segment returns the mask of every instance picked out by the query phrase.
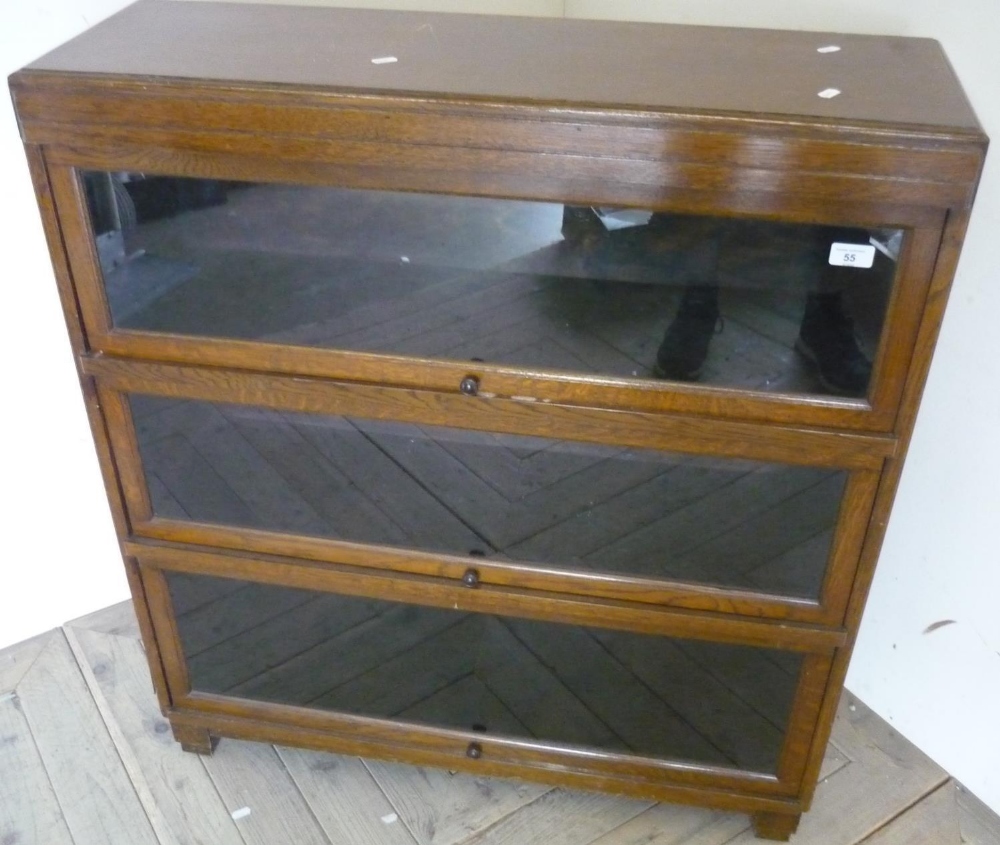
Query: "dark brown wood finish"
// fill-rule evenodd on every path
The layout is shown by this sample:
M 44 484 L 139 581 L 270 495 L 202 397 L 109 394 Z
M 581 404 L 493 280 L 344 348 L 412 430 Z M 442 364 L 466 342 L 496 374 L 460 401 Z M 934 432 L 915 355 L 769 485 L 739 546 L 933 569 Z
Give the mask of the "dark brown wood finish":
M 659 579 L 630 577 L 611 573 L 587 573 L 553 566 L 448 556 L 282 533 L 153 517 L 131 417 L 121 390 L 139 393 L 147 391 L 173 397 L 210 398 L 298 410 L 358 413 L 357 406 L 337 396 L 332 385 L 317 384 L 314 394 L 321 404 L 302 404 L 296 399 L 283 400 L 278 381 L 246 390 L 238 384 L 254 377 L 235 373 L 235 389 L 223 387 L 169 389 L 170 376 L 148 368 L 95 357 L 84 362 L 88 372 L 101 372 L 100 387 L 106 412 L 113 421 L 114 442 L 123 464 L 122 481 L 135 536 L 365 566 L 459 580 L 471 566 L 479 572 L 483 585 L 513 586 L 701 610 L 838 626 L 843 618 L 864 531 L 873 502 L 881 457 L 862 464 L 849 476 L 818 602 L 764 592 Z M 844 449 L 848 456 L 841 464 L 826 457 L 834 448 L 801 438 L 802 432 L 788 432 L 789 446 L 779 454 L 748 439 L 757 432 L 747 428 L 735 451 L 718 439 L 718 426 L 707 425 L 701 438 L 674 435 L 663 417 L 655 420 L 656 440 L 630 436 L 622 418 L 592 434 L 574 424 L 579 418 L 507 425 L 500 410 L 489 411 L 492 430 L 542 434 L 553 437 L 656 447 L 712 455 L 729 454 L 743 458 L 778 458 L 791 462 L 849 468 L 863 457 L 851 448 Z M 463 396 L 444 414 L 402 411 L 397 401 L 387 413 L 372 412 L 377 406 L 366 402 L 362 412 L 376 417 L 464 427 L 461 410 L 469 400 Z M 513 405 L 513 410 L 552 416 L 559 411 L 552 406 Z M 133 381 L 114 376 L 117 367 L 140 375 Z M 284 382 L 298 393 L 304 385 L 300 378 Z M 857 437 L 829 432 L 827 441 L 847 437 L 849 442 Z M 875 440 L 871 447 L 861 440 L 866 449 L 889 444 Z M 361 387 L 341 385 L 348 394 Z M 220 373 L 205 369 L 211 380 Z
M 129 553 L 140 557 L 145 564 L 195 574 L 202 572 L 230 578 L 243 578 L 259 583 L 332 592 L 482 613 L 509 613 L 523 617 L 599 627 L 614 627 L 667 636 L 681 635 L 721 642 L 740 643 L 787 650 L 830 653 L 844 641 L 844 631 L 835 628 L 761 619 L 748 619 L 729 614 L 718 614 L 663 607 L 636 606 L 627 602 L 521 589 L 484 586 L 477 589 L 431 577 L 408 574 L 394 574 L 336 564 L 310 563 L 273 556 L 250 557 L 229 552 L 131 542 L 125 544 Z M 155 583 L 156 601 L 162 601 L 163 584 Z
M 81 159 L 75 140 L 50 138 L 49 143 L 70 143 L 74 151 L 67 164 L 112 170 L 125 169 L 211 178 L 258 179 L 360 187 L 392 186 L 414 190 L 571 201 L 587 205 L 629 204 L 713 215 L 740 213 L 798 222 L 865 225 L 896 226 L 911 230 L 899 264 L 893 298 L 879 351 L 869 401 L 804 395 L 761 394 L 750 391 L 657 382 L 649 379 L 623 379 L 484 364 L 476 368 L 485 392 L 501 396 L 530 396 L 543 401 L 643 410 L 660 410 L 747 419 L 890 431 L 938 242 L 943 211 L 924 198 L 897 196 L 893 204 L 862 211 L 893 178 L 880 173 L 850 175 L 848 183 L 821 192 L 808 184 L 812 171 L 774 173 L 727 165 L 707 181 L 699 176 L 664 195 L 629 198 L 622 192 L 641 182 L 662 193 L 665 178 L 657 161 L 642 159 L 648 173 L 614 177 L 613 168 L 622 166 L 620 157 L 601 159 L 572 152 L 561 162 L 555 151 L 490 151 L 488 159 L 458 170 L 455 158 L 468 148 L 398 144 L 406 159 L 372 181 L 372 163 L 388 168 L 387 139 L 360 157 L 353 171 L 344 166 L 355 154 L 331 149 L 332 140 L 319 142 L 316 150 L 302 154 L 311 165 L 307 176 L 290 165 L 296 156 L 283 144 L 272 160 L 237 163 L 232 153 L 222 156 L 206 151 L 172 162 L 133 159 L 119 143 L 112 155 L 99 161 Z M 74 233 L 72 259 L 83 291 L 81 303 L 94 350 L 164 361 L 295 372 L 311 372 L 328 377 L 386 382 L 453 392 L 468 368 L 458 362 L 225 340 L 201 339 L 112 328 L 96 255 L 83 231 Z M 68 169 L 56 175 L 56 197 L 64 214 L 78 220 L 89 234 L 79 184 Z M 588 193 L 575 198 L 570 185 L 557 185 L 547 192 L 538 188 L 552 173 L 569 174 L 588 185 Z M 483 174 L 520 156 L 502 185 L 474 182 Z M 189 140 L 174 136 L 151 139 L 138 151 L 184 148 Z M 231 150 L 246 138 L 221 135 L 208 146 L 220 144 Z M 792 209 L 788 198 L 801 189 L 805 207 Z M 581 162 L 596 161 L 594 173 L 580 176 Z M 855 191 L 849 214 L 836 203 Z M 89 139 L 84 147 L 108 148 L 110 141 Z M 424 172 L 424 181 L 405 185 L 402 179 Z M 326 156 L 336 163 L 328 178 L 323 177 Z M 143 128 L 131 125 L 120 130 L 132 138 Z M 942 201 L 940 185 L 929 191 L 936 201 Z M 378 114 L 368 117 L 384 133 Z M 446 180 L 458 175 L 462 181 L 450 187 Z M 900 181 L 907 189 L 921 179 Z
M 988 144 L 938 45 L 931 40 L 410 13 L 142 1 L 12 77 L 10 83 L 100 462 L 160 706 L 185 749 L 211 754 L 213 735 L 248 738 L 750 812 L 758 836 L 788 840 L 811 799 L 881 544 Z M 868 400 L 744 391 L 551 370 L 254 342 L 114 329 L 105 295 L 79 173 L 86 169 L 222 179 L 507 198 L 906 231 Z M 621 445 L 850 470 L 819 602 L 644 578 L 571 572 L 564 569 L 154 517 L 127 396 L 132 393 Z M 789 650 L 803 659 L 775 776 L 618 753 L 577 753 L 543 741 L 525 742 L 193 691 L 166 572 L 190 573 L 409 603 L 682 638 Z M 469 374 L 480 378 L 480 396 L 461 396 L 458 383 Z M 474 561 L 476 590 L 460 583 Z M 621 55 L 629 55 L 636 72 L 620 74 Z M 842 90 L 837 98 L 816 97 L 827 86 Z
M 193 690 L 169 592 L 165 589 L 164 572 L 187 572 L 253 580 L 264 576 L 270 583 L 345 593 L 344 575 L 330 569 L 310 577 L 292 567 L 278 571 L 252 559 L 202 555 L 137 545 L 144 580 L 148 580 L 155 622 L 160 632 L 177 697 L 173 705 L 180 710 L 296 724 L 305 729 L 319 729 L 397 745 L 407 745 L 453 753 L 463 753 L 471 741 L 482 745 L 484 759 L 538 767 L 554 766 L 561 770 L 615 777 L 635 776 L 649 783 L 727 787 L 759 795 L 793 795 L 799 792 L 816 711 L 820 705 L 831 663 L 830 653 L 810 653 L 805 657 L 790 716 L 790 724 L 780 756 L 777 775 L 603 751 L 565 748 L 543 742 L 488 736 L 481 733 L 389 722 L 231 696 L 224 696 Z M 607 612 L 536 614 L 532 597 L 510 597 L 489 602 L 479 610 L 569 622 L 584 620 L 591 626 L 613 625 L 627 620 Z M 464 604 L 450 600 L 455 594 L 443 588 L 429 587 L 419 602 L 467 610 Z M 670 635 L 670 626 L 643 626 L 639 619 L 640 629 L 649 634 Z M 693 636 L 701 636 L 697 625 L 688 629 Z M 368 595 L 384 597 L 385 593 L 376 589 Z M 393 595 L 408 602 L 416 596 Z
M 923 314 L 914 357 L 911 363 L 897 422 L 897 427 L 901 434 L 901 454 L 887 461 L 883 471 L 844 622 L 849 635 L 847 644 L 836 654 L 814 737 L 804 783 L 803 798 L 807 810 L 813 797 L 819 772 L 862 618 L 901 474 L 905 457 L 940 327 L 969 218 L 969 211 L 965 210 L 950 217 L 943 232 L 941 251 L 938 255 L 927 306 Z
M 846 469 L 879 469 L 883 460 L 895 453 L 896 441 L 892 436 L 788 426 L 771 426 L 698 417 L 572 407 L 532 401 L 474 396 L 342 382 L 299 376 L 269 375 L 220 369 L 145 362 L 94 355 L 81 362 L 85 373 L 99 379 L 102 386 L 122 392 L 253 405 L 306 413 L 336 414 L 437 425 L 640 447 Z
M 781 841 L 788 841 L 798 828 L 800 814 L 786 814 L 770 812 L 759 812 L 752 815 L 752 820 L 755 834 L 759 837 Z
M 699 27 L 427 13 L 253 6 L 235 9 L 221 3 L 207 3 L 178 14 L 167 1 L 143 0 L 30 65 L 32 69 L 130 76 L 224 80 L 240 83 L 272 83 L 367 91 L 404 91 L 424 95 L 472 95 L 486 100 L 568 102 L 606 105 L 817 117 L 839 122 L 867 121 L 944 128 L 975 133 L 979 125 L 938 44 L 931 39 Z M 817 100 L 816 93 L 829 85 L 834 73 L 847 94 L 843 99 Z M 370 61 L 387 53 L 400 52 L 400 67 L 375 66 Z M 801 91 L 789 91 L 788 67 L 799 70 Z M 637 72 L 626 77 L 619 73 L 622 56 L 626 54 Z M 816 51 L 833 40 L 843 51 L 828 56 Z M 871 67 L 884 69 L 883 80 L 872 79 Z M 272 40 L 277 32 L 285 41 L 277 46 Z M 239 63 L 242 53 L 257 60 Z
M 230 701 L 219 701 L 219 711 L 204 709 L 178 709 L 167 712 L 171 723 L 207 730 L 210 734 L 348 754 L 465 772 L 470 774 L 523 779 L 548 784 L 558 783 L 567 787 L 605 791 L 678 803 L 744 812 L 767 811 L 791 814 L 802 811 L 795 798 L 753 794 L 742 789 L 679 785 L 660 778 L 647 781 L 634 776 L 619 776 L 564 767 L 556 770 L 544 765 L 532 765 L 481 756 L 477 759 L 469 758 L 464 743 L 455 743 L 448 749 L 405 741 L 414 737 L 396 736 L 391 739 L 380 734 L 360 733 L 353 722 L 336 722 L 341 731 L 330 730 L 337 717 L 307 718 L 316 715 L 309 710 L 300 715 L 306 718 L 293 720 L 278 715 L 275 707 L 238 705 Z
M 135 537 L 180 544 L 216 547 L 257 554 L 286 556 L 304 560 L 366 567 L 460 581 L 474 567 L 481 585 L 515 587 L 721 613 L 837 626 L 844 615 L 843 603 L 849 595 L 842 585 L 852 583 L 857 555 L 854 545 L 864 536 L 853 513 L 871 508 L 866 492 L 849 492 L 841 519 L 843 525 L 832 553 L 826 587 L 819 601 L 685 582 L 586 572 L 551 565 L 493 561 L 478 557 L 435 554 L 391 547 L 360 544 L 315 537 L 158 518 L 135 525 Z M 872 474 L 863 475 L 860 487 L 872 483 Z

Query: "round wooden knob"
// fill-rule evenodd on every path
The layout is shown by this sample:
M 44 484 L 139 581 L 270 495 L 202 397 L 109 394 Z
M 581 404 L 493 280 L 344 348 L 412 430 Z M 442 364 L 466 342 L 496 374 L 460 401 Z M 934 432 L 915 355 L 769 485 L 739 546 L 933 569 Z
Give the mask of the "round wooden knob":
M 479 389 L 479 379 L 474 376 L 467 376 L 461 380 L 459 387 L 461 393 L 470 396 L 477 396 Z
M 480 744 L 472 741 L 467 747 L 466 754 L 469 758 L 478 759 L 482 757 L 482 748 Z

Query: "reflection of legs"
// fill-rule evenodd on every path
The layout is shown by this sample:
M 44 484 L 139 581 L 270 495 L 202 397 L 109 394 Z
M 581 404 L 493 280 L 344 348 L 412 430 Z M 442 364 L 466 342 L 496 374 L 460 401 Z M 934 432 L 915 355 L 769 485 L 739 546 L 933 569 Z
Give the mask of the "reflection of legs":
M 827 259 L 831 242 L 868 243 L 868 234 L 865 230 L 843 229 L 831 233 L 827 230 L 821 255 L 823 265 L 819 272 L 819 290 L 808 295 L 798 338 L 795 344 L 795 349 L 815 366 L 819 380 L 828 391 L 851 396 L 863 396 L 867 389 L 871 374 L 871 364 L 858 345 L 855 335 L 853 322 L 845 310 L 844 299 L 845 290 L 858 281 L 857 274 L 865 271 L 849 267 L 831 266 Z
M 853 322 L 844 309 L 842 293 L 813 293 L 808 296 L 799 335 L 794 348 L 815 366 L 819 380 L 828 391 L 851 396 L 863 396 L 867 389 L 871 373 L 872 365 L 860 348 L 855 337 Z
M 685 289 L 676 315 L 667 330 L 657 352 L 654 374 L 658 377 L 679 380 L 694 380 L 698 378 L 708 353 L 710 342 L 720 315 L 718 305 L 718 287 L 713 285 L 701 286 L 691 286 Z
M 675 217 L 663 214 L 654 214 L 649 222 L 649 229 L 655 239 L 658 230 L 681 230 L 685 259 L 681 276 L 688 283 L 683 291 L 677 312 L 666 332 L 657 352 L 654 374 L 660 378 L 690 381 L 699 378 L 702 367 L 708 355 L 710 343 L 720 317 L 718 301 L 718 266 L 721 241 L 725 238 L 730 224 L 718 218 L 700 217 Z

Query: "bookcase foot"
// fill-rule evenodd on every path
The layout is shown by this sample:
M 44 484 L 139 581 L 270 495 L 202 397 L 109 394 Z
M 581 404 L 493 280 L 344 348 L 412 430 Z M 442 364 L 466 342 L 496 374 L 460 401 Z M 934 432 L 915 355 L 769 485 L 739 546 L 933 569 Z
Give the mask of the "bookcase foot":
M 171 727 L 174 738 L 181 746 L 184 751 L 207 756 L 211 756 L 214 750 L 215 742 L 207 729 L 197 727 L 172 725 Z
M 752 814 L 752 823 L 755 834 L 758 838 L 780 841 L 788 841 L 797 828 L 801 817 L 801 813 L 788 813 L 761 812 Z

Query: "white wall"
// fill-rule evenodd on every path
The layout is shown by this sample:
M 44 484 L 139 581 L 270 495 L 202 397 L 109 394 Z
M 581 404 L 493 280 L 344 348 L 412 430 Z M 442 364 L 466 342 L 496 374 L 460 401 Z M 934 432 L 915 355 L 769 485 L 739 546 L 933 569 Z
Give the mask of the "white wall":
M 995 347 L 1000 289 L 1000 166 L 994 153 L 986 171 L 847 686 L 1000 813 L 1000 781 L 995 770 L 1000 754 L 1000 545 L 994 535 L 1000 520 L 1000 355 Z M 42 238 L 9 106 L 0 118 L 0 212 L 5 326 L 0 341 L 5 370 L 2 460 L 2 508 L 8 557 L 0 570 L 0 647 L 127 596 L 109 517 L 77 388 Z M 559 0 L 541 3 L 511 0 L 509 11 L 593 17 L 938 37 L 943 44 L 987 132 L 1000 142 L 1000 53 L 995 46 L 997 11 L 994 0 L 759 0 L 753 4 L 718 0 Z M 0 66 L 8 72 L 123 4 L 116 0 L 45 0 L 38 9 L 13 9 L 11 0 L 0 15 Z M 362 5 L 485 11 L 503 4 L 481 0 L 377 0 Z M 955 621 L 928 634 L 924 629 L 941 620 Z
M 77 379 L 36 206 L 9 96 L 0 96 L 0 361 L 4 361 L 0 389 L 0 519 L 4 555 L 0 559 L 0 648 L 127 597 L 128 592 Z M 0 70 L 5 76 L 124 5 L 120 0 L 45 0 L 37 5 L 3 0 L 0 9 Z
M 997 346 L 1000 297 L 1000 162 L 996 149 L 987 164 L 946 317 L 847 683 L 850 689 L 1000 813 L 1000 544 L 1000 351 Z M 752 3 L 710 0 L 567 0 L 566 11 L 571 16 L 934 37 L 942 43 L 987 133 L 1000 145 L 1000 52 L 997 48 L 998 8 L 995 0 L 761 0 Z M 956 622 L 925 634 L 927 626 L 946 619 Z

